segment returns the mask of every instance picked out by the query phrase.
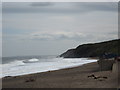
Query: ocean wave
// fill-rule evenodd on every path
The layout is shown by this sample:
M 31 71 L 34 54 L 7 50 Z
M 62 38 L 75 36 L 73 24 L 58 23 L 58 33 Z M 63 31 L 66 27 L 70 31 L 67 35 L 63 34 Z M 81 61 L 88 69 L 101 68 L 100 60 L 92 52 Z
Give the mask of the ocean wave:
M 5 64 L 2 65 L 4 66 L 14 66 L 25 65 L 25 63 L 21 60 L 15 60 L 15 61 Z
M 48 59 L 40 59 L 40 60 L 36 58 L 31 58 L 33 59 L 16 60 L 10 63 L 4 64 L 2 66 L 3 71 L 1 72 L 3 73 L 2 77 L 7 76 L 14 76 L 28 74 L 40 72 L 44 72 L 53 70 L 57 70 L 65 68 L 73 67 L 82 65 L 88 63 L 95 62 L 98 60 L 90 60 L 86 58 L 87 59 L 83 58 L 75 58 L 77 59 L 73 58 L 69 59 L 65 58 L 56 58 L 50 59 L 52 58 Z
M 40 59 L 33 58 L 31 59 L 22 61 L 25 63 L 32 63 L 40 61 L 38 60 Z

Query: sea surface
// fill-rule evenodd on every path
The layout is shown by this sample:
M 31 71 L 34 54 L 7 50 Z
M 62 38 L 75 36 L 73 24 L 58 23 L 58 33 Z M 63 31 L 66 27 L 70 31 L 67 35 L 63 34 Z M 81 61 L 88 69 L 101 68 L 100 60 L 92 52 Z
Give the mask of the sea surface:
M 2 74 L 0 74 L 0 79 L 1 77 L 10 76 L 15 76 L 29 74 L 33 73 L 44 72 L 48 71 L 57 70 L 65 68 L 75 67 L 78 66 L 89 63 L 98 61 L 94 59 L 82 58 L 64 58 L 58 57 L 55 55 L 42 55 L 40 56 L 24 56 L 8 57 L 3 57 L 2 59 L 2 63 L 0 63 L 0 68 L 2 68 Z

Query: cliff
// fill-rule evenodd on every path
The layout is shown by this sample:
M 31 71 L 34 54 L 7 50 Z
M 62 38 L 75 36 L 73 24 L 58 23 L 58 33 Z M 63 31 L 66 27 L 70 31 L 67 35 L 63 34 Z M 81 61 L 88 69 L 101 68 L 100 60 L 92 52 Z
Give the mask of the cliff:
M 120 44 L 119 46 L 120 42 L 119 44 L 120 39 L 116 39 L 116 40 L 107 41 L 98 43 L 93 43 L 80 45 L 76 48 L 75 49 L 71 49 L 67 51 L 60 55 L 60 57 L 69 58 L 75 58 L 90 57 L 99 57 L 99 56 L 104 54 L 105 53 L 110 53 L 114 54 L 119 55 L 118 50 L 119 52 Z

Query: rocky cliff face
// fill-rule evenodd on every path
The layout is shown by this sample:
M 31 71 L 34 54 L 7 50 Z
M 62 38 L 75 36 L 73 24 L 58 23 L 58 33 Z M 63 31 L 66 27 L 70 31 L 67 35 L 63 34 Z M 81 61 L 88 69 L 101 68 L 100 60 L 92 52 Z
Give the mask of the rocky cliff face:
M 60 57 L 69 58 L 75 58 L 90 57 L 98 57 L 105 53 L 111 53 L 119 55 L 119 53 L 120 49 L 119 51 L 120 46 L 120 42 L 119 44 L 120 39 L 116 39 L 118 40 L 114 40 L 98 43 L 86 44 L 80 45 L 76 48 L 75 49 L 71 49 L 60 55 Z

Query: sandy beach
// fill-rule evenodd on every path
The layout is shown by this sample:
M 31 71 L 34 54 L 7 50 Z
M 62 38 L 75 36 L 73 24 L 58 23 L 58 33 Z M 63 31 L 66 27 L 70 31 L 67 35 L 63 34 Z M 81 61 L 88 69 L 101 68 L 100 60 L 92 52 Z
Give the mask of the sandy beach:
M 10 77 L 4 77 L 2 80 L 2 84 L 3 88 L 118 88 L 118 81 L 117 74 L 113 73 L 111 72 L 113 71 L 99 71 L 98 65 L 95 61 L 95 63 L 84 64 L 84 65 L 78 67 L 70 68 L 59 70 L 46 72 L 33 74 L 25 75 Z

